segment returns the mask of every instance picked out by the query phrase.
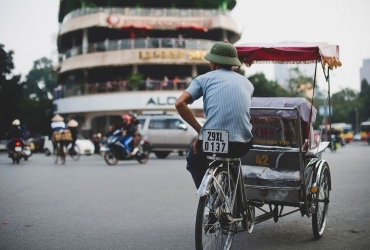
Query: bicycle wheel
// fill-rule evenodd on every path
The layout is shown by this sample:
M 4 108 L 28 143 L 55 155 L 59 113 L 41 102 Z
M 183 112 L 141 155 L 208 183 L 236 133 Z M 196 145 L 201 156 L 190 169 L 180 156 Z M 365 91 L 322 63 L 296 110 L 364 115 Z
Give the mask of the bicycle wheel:
M 195 230 L 195 241 L 196 249 L 230 249 L 233 241 L 236 223 L 230 223 L 230 217 L 235 218 L 236 205 L 236 201 L 234 197 L 236 193 L 235 178 L 233 174 L 229 173 L 227 167 L 224 166 L 216 171 L 215 178 L 210 184 L 210 191 L 207 195 L 200 198 L 198 206 Z
M 63 146 L 61 147 L 60 148 L 60 153 L 61 163 L 64 164 L 65 164 L 66 160 L 66 148 L 67 147 Z
M 75 144 L 74 148 L 74 152 L 70 152 L 70 154 L 71 158 L 75 161 L 78 161 L 81 155 L 80 152 L 80 150 L 77 144 L 76 146 Z
M 329 168 L 326 162 L 322 169 L 320 174 L 321 176 L 318 184 L 318 190 L 314 197 L 314 201 L 317 208 L 315 213 L 312 214 L 312 225 L 314 237 L 317 239 L 321 238 L 323 233 L 325 229 L 328 213 L 329 203 L 329 195 L 330 191 L 329 189 L 330 179 Z
M 59 148 L 58 147 L 54 149 L 53 154 L 53 160 L 56 165 L 58 163 L 59 153 Z

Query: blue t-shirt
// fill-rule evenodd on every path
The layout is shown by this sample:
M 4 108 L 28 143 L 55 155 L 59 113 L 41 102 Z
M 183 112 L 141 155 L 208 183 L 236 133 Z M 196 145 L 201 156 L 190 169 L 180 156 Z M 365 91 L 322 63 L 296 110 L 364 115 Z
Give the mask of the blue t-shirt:
M 224 69 L 218 69 L 199 76 L 192 81 L 190 85 L 185 91 L 189 93 L 192 97 L 192 102 L 193 102 L 203 96 L 203 103 L 206 121 L 201 130 L 200 139 L 202 138 L 203 129 L 208 129 L 229 130 L 229 141 L 234 142 L 249 142 L 252 137 L 252 126 L 250 122 L 250 106 L 254 88 L 250 81 L 245 77 L 233 71 Z

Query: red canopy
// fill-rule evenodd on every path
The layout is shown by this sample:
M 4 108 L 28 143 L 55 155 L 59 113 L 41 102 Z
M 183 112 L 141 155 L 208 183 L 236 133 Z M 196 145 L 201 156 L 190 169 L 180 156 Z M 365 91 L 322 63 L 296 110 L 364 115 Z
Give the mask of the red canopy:
M 184 24 L 175 28 L 176 31 L 189 32 L 208 32 L 208 29 L 205 27 L 201 25 L 193 24 Z
M 341 63 L 339 59 L 339 45 L 331 45 L 327 43 L 278 43 L 274 44 L 258 43 L 247 44 L 237 45 L 236 47 L 240 61 L 249 66 L 254 63 L 279 63 L 283 64 L 306 63 L 313 63 L 320 60 L 324 68 L 326 64 L 331 69 L 341 66 Z

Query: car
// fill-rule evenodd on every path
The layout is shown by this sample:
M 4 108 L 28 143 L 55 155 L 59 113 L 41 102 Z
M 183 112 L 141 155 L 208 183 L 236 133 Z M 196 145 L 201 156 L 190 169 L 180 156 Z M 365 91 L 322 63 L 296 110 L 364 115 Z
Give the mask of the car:
M 82 155 L 90 155 L 94 154 L 95 148 L 94 144 L 90 141 L 91 140 L 86 139 L 80 135 L 78 135 L 78 137 L 76 141 L 76 145 L 79 147 L 81 156 Z M 47 137 L 49 136 L 45 136 L 44 147 L 43 145 L 45 155 L 49 156 L 53 152 L 53 148 L 52 141 Z
M 163 159 L 167 157 L 171 152 L 177 152 L 180 156 L 184 155 L 184 152 L 188 151 L 190 145 L 195 139 L 197 135 L 196 131 L 182 119 L 180 115 L 172 114 L 157 114 L 143 114 L 137 117 L 138 121 L 142 124 L 141 133 L 142 135 L 148 138 L 150 144 L 151 150 L 156 156 L 158 158 Z M 205 118 L 199 117 L 195 117 L 202 126 L 205 122 Z
M 356 141 L 361 141 L 361 135 L 358 133 L 357 133 L 353 136 L 353 140 Z
M 6 151 L 7 149 L 7 141 L 5 140 L 1 140 L 0 143 L 0 151 Z

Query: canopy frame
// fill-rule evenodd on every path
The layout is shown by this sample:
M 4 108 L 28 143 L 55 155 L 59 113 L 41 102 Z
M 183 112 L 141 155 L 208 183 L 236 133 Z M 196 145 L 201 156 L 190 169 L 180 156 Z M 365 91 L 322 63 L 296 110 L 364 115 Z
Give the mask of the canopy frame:
M 321 62 L 322 68 L 328 87 L 328 96 L 325 104 L 329 106 L 329 111 L 328 120 L 330 131 L 331 131 L 331 115 L 330 105 L 331 107 L 330 98 L 330 76 L 329 72 L 335 68 L 339 67 L 342 65 L 339 59 L 339 45 L 331 45 L 327 43 L 280 43 L 278 44 L 244 44 L 235 46 L 238 52 L 239 60 L 248 67 L 255 63 L 296 64 L 302 64 L 315 63 L 315 71 L 313 85 L 313 94 L 311 102 L 310 118 L 311 120 L 312 110 L 314 99 L 314 91 L 316 84 L 316 80 L 317 66 L 318 62 Z M 324 123 L 326 116 L 326 107 L 323 122 Z M 319 137 L 321 142 L 321 136 L 322 130 Z M 310 119 L 309 124 L 312 123 Z

